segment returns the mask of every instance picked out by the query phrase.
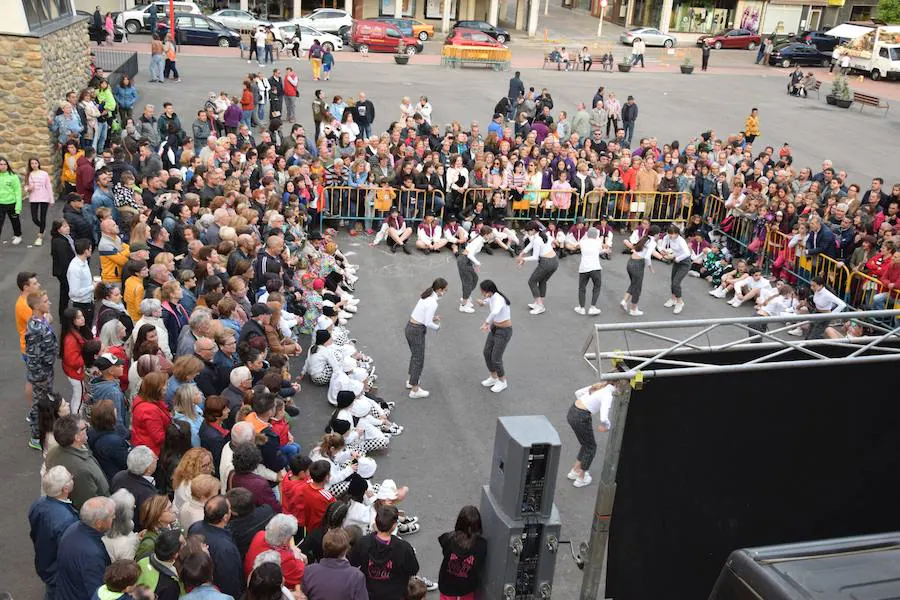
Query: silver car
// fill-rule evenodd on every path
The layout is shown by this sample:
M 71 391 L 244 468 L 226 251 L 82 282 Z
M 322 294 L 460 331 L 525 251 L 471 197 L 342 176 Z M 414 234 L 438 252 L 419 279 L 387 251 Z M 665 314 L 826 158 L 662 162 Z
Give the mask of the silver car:
M 674 47 L 677 43 L 676 37 L 663 33 L 656 28 L 648 27 L 639 27 L 623 32 L 620 37 L 620 41 L 626 45 L 632 45 L 637 40 L 643 40 L 646 46 L 662 46 L 668 48 Z
M 254 30 L 260 25 L 268 23 L 257 18 L 247 11 L 232 9 L 224 9 L 211 14 L 210 18 L 235 31 L 246 30 Z

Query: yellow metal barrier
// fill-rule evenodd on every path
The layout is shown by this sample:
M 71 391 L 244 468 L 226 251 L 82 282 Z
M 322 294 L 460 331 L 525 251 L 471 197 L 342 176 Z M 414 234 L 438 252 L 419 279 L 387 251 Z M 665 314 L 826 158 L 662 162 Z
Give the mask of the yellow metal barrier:
M 580 213 L 586 220 L 596 220 L 604 213 L 611 223 L 638 223 L 645 219 L 655 223 L 686 222 L 690 216 L 692 204 L 690 197 L 683 192 L 638 192 L 626 191 L 604 192 L 600 190 L 594 190 L 585 196 Z
M 383 218 L 390 210 L 392 206 L 397 206 L 404 218 L 411 221 L 421 221 L 427 211 L 433 211 L 436 217 L 443 219 L 444 193 L 440 191 L 429 192 L 425 190 L 366 186 L 359 187 L 343 186 L 329 186 L 324 189 L 324 197 L 322 201 L 322 219 L 328 218 L 355 221 L 369 220 Z
M 509 70 L 512 52 L 507 48 L 478 47 L 447 45 L 443 45 L 441 64 L 453 68 L 460 67 L 466 64 L 491 66 L 494 70 Z
M 710 195 L 703 200 L 703 209 L 704 217 L 711 221 L 712 223 L 717 225 L 720 224 L 726 215 L 726 210 L 724 204 L 724 200 L 718 196 Z
M 862 309 L 870 308 L 875 295 L 884 291 L 884 286 L 878 279 L 859 271 L 853 271 L 850 276 L 850 282 L 848 287 L 850 295 L 849 303 L 854 307 Z
M 825 284 L 833 293 L 846 301 L 849 297 L 850 272 L 844 263 L 843 263 L 823 254 L 819 254 L 811 257 L 811 277 L 822 276 L 825 280 Z

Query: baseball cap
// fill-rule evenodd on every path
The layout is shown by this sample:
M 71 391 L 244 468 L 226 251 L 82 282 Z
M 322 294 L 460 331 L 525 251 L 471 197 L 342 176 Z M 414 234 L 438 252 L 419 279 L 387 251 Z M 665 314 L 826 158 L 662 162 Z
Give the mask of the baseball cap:
M 100 370 L 103 371 L 115 366 L 124 364 L 124 362 L 114 355 L 110 353 L 103 353 L 94 362 L 94 366 Z

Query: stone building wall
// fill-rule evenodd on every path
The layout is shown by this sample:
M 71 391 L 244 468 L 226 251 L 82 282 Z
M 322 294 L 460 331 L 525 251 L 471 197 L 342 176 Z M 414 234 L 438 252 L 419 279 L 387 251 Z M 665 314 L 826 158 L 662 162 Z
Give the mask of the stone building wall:
M 41 37 L 0 35 L 0 63 L 0 154 L 8 158 L 14 170 L 24 174 L 28 158 L 36 156 L 55 178 L 59 162 L 53 138 L 48 128 L 48 119 L 54 112 L 69 90 L 79 90 L 85 86 L 89 77 L 90 49 L 86 19 Z

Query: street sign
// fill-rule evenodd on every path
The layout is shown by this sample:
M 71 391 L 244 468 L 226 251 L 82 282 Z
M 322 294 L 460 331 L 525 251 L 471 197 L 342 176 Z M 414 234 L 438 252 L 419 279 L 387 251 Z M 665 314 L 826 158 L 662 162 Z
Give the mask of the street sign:
M 606 8 L 608 5 L 608 0 L 600 0 L 600 5 L 602 8 Z

